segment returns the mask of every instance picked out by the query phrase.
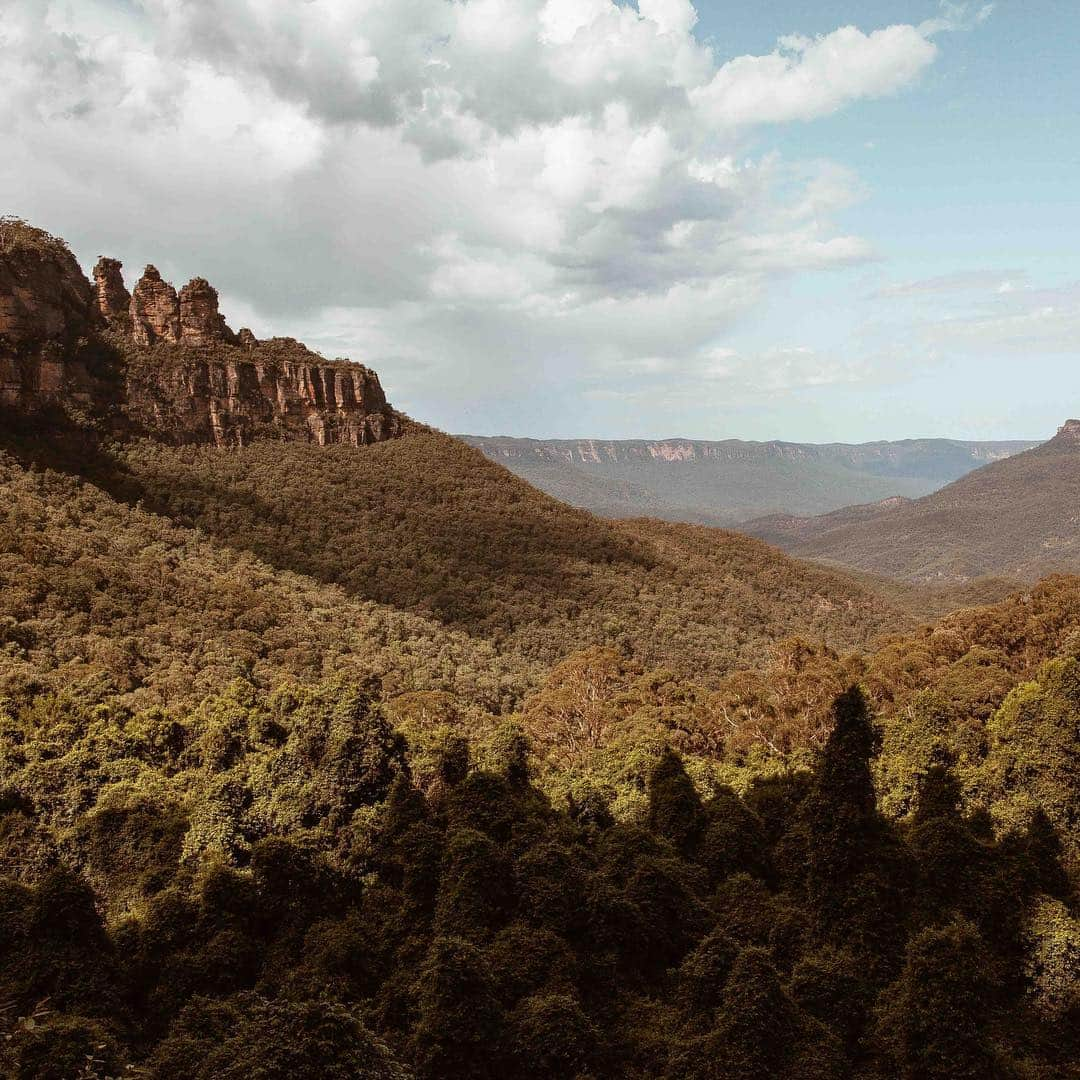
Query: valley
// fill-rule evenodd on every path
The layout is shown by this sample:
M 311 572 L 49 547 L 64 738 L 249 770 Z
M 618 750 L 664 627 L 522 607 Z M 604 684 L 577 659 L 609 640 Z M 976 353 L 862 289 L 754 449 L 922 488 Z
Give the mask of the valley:
M 792 513 L 753 522 L 757 535 L 627 511 L 655 489 L 590 471 L 581 490 L 622 492 L 605 517 L 567 504 L 521 478 L 512 456 L 451 437 L 393 407 L 373 369 L 228 327 L 204 278 L 176 291 L 148 268 L 129 295 L 117 263 L 103 259 L 91 284 L 62 240 L 6 218 L 0 245 L 0 1074 L 23 1080 L 148 1076 L 156 1080 L 454 1080 L 696 1080 L 998 1077 L 1067 1080 L 1079 1054 L 1077 720 L 1080 715 L 1080 579 L 1074 557 L 1079 424 L 1038 446 L 900 443 L 834 448 L 639 449 L 614 464 L 706 462 L 712 499 L 741 490 L 740 514 L 776 496 L 778 475 L 804 503 L 903 481 L 913 496 L 808 517 Z M 933 495 L 915 492 L 957 473 Z

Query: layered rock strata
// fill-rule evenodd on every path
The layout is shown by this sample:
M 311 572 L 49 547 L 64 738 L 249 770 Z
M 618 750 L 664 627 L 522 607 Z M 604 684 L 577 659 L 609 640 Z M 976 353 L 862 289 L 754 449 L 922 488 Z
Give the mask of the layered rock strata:
M 150 265 L 129 296 L 118 260 L 103 257 L 96 263 L 92 287 L 64 243 L 20 222 L 0 220 L 0 402 L 30 414 L 51 406 L 93 414 L 99 423 L 114 431 L 150 434 L 172 443 L 205 442 L 220 446 L 242 445 L 260 436 L 357 445 L 382 441 L 401 433 L 401 419 L 388 405 L 376 374 L 362 365 L 344 361 L 328 361 L 293 339 L 258 340 L 248 328 L 234 335 L 218 310 L 218 292 L 203 278 L 194 278 L 178 292 Z

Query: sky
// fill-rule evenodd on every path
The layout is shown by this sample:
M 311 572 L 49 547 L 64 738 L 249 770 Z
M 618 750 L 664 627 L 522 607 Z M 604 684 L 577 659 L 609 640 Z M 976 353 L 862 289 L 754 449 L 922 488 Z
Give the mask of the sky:
M 216 284 L 229 325 L 299 338 L 328 356 L 347 356 L 375 368 L 394 405 L 449 432 L 540 437 L 768 439 L 827 442 L 913 437 L 1042 438 L 1080 411 L 1080 67 L 1073 56 L 1080 29 L 1077 0 L 857 0 L 697 0 L 0 0 L 0 214 L 14 214 L 67 239 L 87 271 L 100 253 L 122 258 L 129 288 L 149 261 L 178 286 L 197 274 Z

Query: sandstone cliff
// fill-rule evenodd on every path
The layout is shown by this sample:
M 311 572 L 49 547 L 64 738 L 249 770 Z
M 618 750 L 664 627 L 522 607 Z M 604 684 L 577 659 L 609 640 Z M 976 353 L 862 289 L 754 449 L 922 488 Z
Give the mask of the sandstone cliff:
M 116 259 L 99 259 L 91 286 L 63 241 L 15 220 L 0 218 L 0 403 L 27 415 L 60 409 L 113 434 L 149 434 L 170 442 L 208 442 L 219 446 L 242 445 L 260 436 L 357 445 L 385 440 L 401 433 L 401 419 L 387 403 L 376 373 L 360 364 L 326 360 L 293 339 L 258 340 L 247 328 L 234 335 L 218 310 L 218 292 L 203 278 L 194 278 L 178 292 L 149 265 L 129 295 Z

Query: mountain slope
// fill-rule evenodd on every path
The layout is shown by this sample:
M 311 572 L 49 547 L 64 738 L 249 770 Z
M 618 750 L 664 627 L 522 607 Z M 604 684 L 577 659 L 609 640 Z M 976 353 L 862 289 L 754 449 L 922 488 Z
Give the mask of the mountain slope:
M 0 219 L 0 434 L 16 465 L 80 474 L 114 499 L 210 538 L 215 548 L 252 553 L 272 572 L 301 574 L 312 584 L 335 586 L 350 598 L 408 614 L 509 656 L 508 696 L 574 649 L 607 644 L 715 680 L 779 636 L 798 633 L 855 648 L 910 621 L 889 603 L 841 574 L 801 565 L 760 543 L 735 534 L 659 531 L 652 525 L 603 521 L 545 496 L 463 443 L 412 423 L 389 407 L 376 374 L 362 365 L 326 360 L 288 339 L 259 342 L 248 329 L 233 333 L 218 310 L 217 292 L 201 277 L 176 290 L 150 265 L 129 294 L 117 260 L 99 259 L 90 283 L 63 241 L 15 219 Z M 131 592 L 123 567 L 91 566 L 85 573 L 108 591 Z M 104 518 L 132 524 L 110 506 Z M 139 548 L 130 537 L 118 550 Z
M 727 525 L 771 513 L 816 514 L 855 503 L 895 496 L 918 497 L 931 492 L 982 465 L 1014 454 L 1035 445 L 1027 442 L 965 442 L 942 439 L 909 440 L 860 444 L 812 444 L 674 439 L 660 440 L 539 440 L 498 437 L 461 436 L 468 442 L 534 485 L 564 501 L 610 517 L 650 516 L 702 524 Z
M 141 508 L 130 507 L 77 477 L 27 467 L 0 451 L 0 696 L 48 689 L 95 700 L 112 695 L 131 708 L 188 702 L 240 676 L 267 684 L 289 679 L 310 682 L 334 676 L 365 682 L 374 675 L 383 680 L 387 691 L 437 690 L 461 694 L 496 708 L 519 697 L 535 680 L 539 671 L 519 657 L 499 656 L 489 643 L 425 618 L 349 595 L 341 588 L 272 566 Z
M 987 574 L 1030 581 L 1054 571 L 1075 571 L 1080 565 L 1080 421 L 1070 419 L 1050 442 L 977 470 L 933 494 L 913 501 L 891 500 L 872 506 L 856 506 L 813 518 L 771 517 L 748 523 L 745 530 L 800 556 L 821 559 L 914 582 L 963 582 Z
M 224 454 L 209 448 L 177 448 L 146 441 L 122 447 L 111 475 L 102 477 L 117 495 L 282 568 L 337 585 L 353 596 L 404 609 L 487 640 L 498 648 L 550 665 L 574 649 L 606 643 L 632 651 L 642 659 L 714 677 L 746 661 L 774 637 L 800 633 L 846 647 L 862 647 L 879 634 L 908 625 L 909 617 L 843 574 L 799 563 L 760 542 L 734 533 L 646 521 L 609 522 L 564 506 L 449 436 L 409 423 L 402 437 L 362 449 L 262 442 Z

